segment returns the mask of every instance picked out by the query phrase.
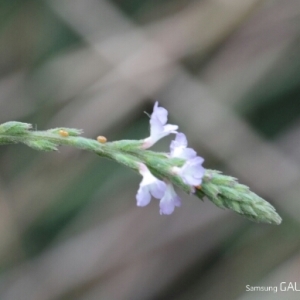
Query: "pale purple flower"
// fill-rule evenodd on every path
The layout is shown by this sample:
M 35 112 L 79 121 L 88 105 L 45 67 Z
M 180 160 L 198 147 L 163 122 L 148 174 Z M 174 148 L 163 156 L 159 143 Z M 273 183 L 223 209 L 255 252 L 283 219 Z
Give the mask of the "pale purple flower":
M 181 206 L 181 202 L 179 197 L 176 193 L 172 184 L 170 183 L 168 183 L 163 197 L 161 198 L 160 203 L 160 212 L 161 216 L 163 214 L 168 215 L 172 214 L 176 205 L 177 207 Z
M 198 156 L 191 159 L 187 160 L 183 166 L 181 168 L 177 167 L 173 167 L 173 171 L 180 176 L 184 183 L 195 187 L 200 185 L 202 183 L 202 179 L 204 175 L 205 171 L 204 167 L 202 165 L 204 159 Z
M 172 157 L 176 157 L 184 159 L 189 159 L 193 158 L 197 156 L 197 154 L 195 150 L 191 148 L 187 148 L 187 141 L 186 136 L 182 133 L 177 133 L 176 136 L 175 140 L 172 141 L 170 145 L 170 156 Z
M 151 200 L 151 194 L 154 198 L 161 199 L 164 195 L 166 190 L 166 186 L 165 182 L 162 181 L 153 176 L 145 164 L 140 163 L 139 166 L 139 171 L 143 178 L 140 184 L 140 186 L 136 196 L 137 204 L 137 206 L 145 206 L 149 204 Z
M 177 133 L 175 140 L 171 142 L 170 149 L 170 157 L 176 157 L 181 158 L 187 160 L 181 168 L 177 167 L 173 167 L 173 171 L 180 176 L 183 182 L 193 187 L 198 186 L 202 183 L 202 179 L 204 175 L 205 170 L 202 165 L 204 158 L 197 156 L 196 151 L 191 148 L 187 148 L 187 141 L 186 136 L 182 133 Z
M 164 108 L 162 107 L 158 107 L 158 102 L 156 102 L 154 106 L 153 113 L 151 114 L 150 121 L 150 136 L 144 140 L 143 147 L 145 149 L 149 148 L 162 138 L 172 133 L 177 133 L 178 126 L 176 125 L 166 124 L 167 122 L 168 111 Z

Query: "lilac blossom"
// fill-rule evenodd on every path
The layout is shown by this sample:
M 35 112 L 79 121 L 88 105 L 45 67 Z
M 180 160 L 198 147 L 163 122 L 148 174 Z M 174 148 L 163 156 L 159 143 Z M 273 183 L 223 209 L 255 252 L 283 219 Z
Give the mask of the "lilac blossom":
M 166 186 L 166 189 L 164 195 L 161 199 L 160 202 L 160 212 L 161 216 L 163 214 L 168 215 L 172 214 L 176 205 L 177 207 L 181 206 L 181 201 L 179 197 L 176 193 L 172 184 L 170 183 L 169 182 Z
M 143 178 L 140 184 L 140 186 L 136 196 L 137 204 L 137 206 L 145 206 L 149 204 L 151 200 L 151 194 L 154 198 L 161 199 L 164 195 L 166 190 L 166 186 L 165 182 L 162 181 L 153 176 L 145 164 L 140 163 L 139 166 L 139 171 Z
M 180 177 L 182 178 L 183 182 L 187 184 L 195 187 L 199 186 L 202 182 L 202 179 L 204 175 L 205 171 L 205 170 L 202 165 L 202 164 L 204 160 L 202 157 L 197 156 L 186 161 L 184 165 L 180 168 L 176 167 L 173 168 Z
M 145 149 L 149 148 L 162 138 L 172 133 L 177 133 L 178 126 L 176 125 L 166 124 L 167 122 L 168 111 L 164 108 L 162 107 L 158 107 L 158 102 L 156 102 L 154 106 L 153 113 L 151 114 L 150 121 L 150 136 L 144 140 L 143 147 Z
M 204 159 L 197 155 L 196 151 L 191 148 L 187 148 L 187 141 L 186 136 L 182 133 L 177 133 L 175 140 L 171 142 L 170 149 L 170 156 L 179 158 L 186 159 L 186 161 L 182 167 L 173 167 L 173 171 L 180 176 L 183 182 L 193 187 L 198 186 L 202 183 L 202 179 L 204 175 L 205 170 L 202 165 Z
M 189 159 L 193 158 L 197 156 L 197 154 L 195 150 L 191 148 L 187 148 L 187 141 L 186 136 L 182 133 L 177 133 L 176 136 L 175 140 L 172 141 L 170 147 L 170 156 L 172 157 L 176 157 L 185 159 Z

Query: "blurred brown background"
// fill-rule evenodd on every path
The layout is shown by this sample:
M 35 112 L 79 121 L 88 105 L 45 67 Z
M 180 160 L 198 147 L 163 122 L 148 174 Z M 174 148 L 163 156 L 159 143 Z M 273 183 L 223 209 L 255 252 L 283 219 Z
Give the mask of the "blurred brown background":
M 1 146 L 0 154 L 0 300 L 89 300 L 240 299 L 299 299 L 300 292 L 246 292 L 246 285 L 279 287 L 281 282 L 297 282 L 300 291 L 300 19 L 300 1 L 219 0 L 186 1 L 182 0 L 106 0 L 3 0 L 0 5 L 0 123 L 11 120 L 29 122 L 40 130 L 60 126 L 81 128 L 90 139 L 102 134 L 110 140 L 126 138 L 139 139 L 148 136 L 148 118 L 143 111 L 150 113 L 156 99 L 169 111 L 170 123 L 177 124 L 188 137 L 190 143 L 205 159 L 205 167 L 219 170 L 236 177 L 275 206 L 284 220 L 281 226 L 255 224 L 229 211 L 221 210 L 208 201 L 203 203 L 196 198 L 181 194 L 183 206 L 170 216 L 159 216 L 157 201 L 153 200 L 147 208 L 136 208 L 135 199 L 140 177 L 128 169 L 84 151 L 62 147 L 58 153 L 39 153 L 20 145 Z M 170 139 L 165 139 L 156 147 L 168 152 Z

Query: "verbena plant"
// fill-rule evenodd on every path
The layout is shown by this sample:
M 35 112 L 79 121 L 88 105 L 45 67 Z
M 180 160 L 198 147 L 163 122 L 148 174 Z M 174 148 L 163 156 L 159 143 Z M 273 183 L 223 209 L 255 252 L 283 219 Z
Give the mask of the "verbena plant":
M 142 140 L 123 140 L 112 142 L 106 142 L 106 138 L 100 136 L 95 140 L 81 137 L 82 130 L 61 127 L 44 131 L 32 131 L 32 124 L 12 121 L 0 125 L 0 144 L 23 143 L 36 150 L 47 151 L 56 151 L 58 146 L 67 145 L 93 152 L 100 156 L 114 160 L 140 173 L 143 177 L 136 195 L 137 206 L 146 206 L 151 201 L 151 197 L 159 199 L 160 213 L 168 215 L 181 205 L 181 201 L 174 188 L 176 187 L 203 200 L 205 196 L 219 208 L 227 208 L 253 221 L 275 224 L 281 224 L 281 219 L 274 207 L 252 191 L 246 186 L 237 182 L 236 178 L 222 174 L 220 171 L 206 169 L 202 166 L 204 159 L 198 155 L 194 149 L 188 147 L 186 136 L 178 131 L 178 125 L 167 124 L 167 110 L 158 106 L 157 101 L 150 117 L 150 136 Z M 169 153 L 154 152 L 148 149 L 159 140 L 170 134 L 175 134 L 175 138 L 171 143 Z

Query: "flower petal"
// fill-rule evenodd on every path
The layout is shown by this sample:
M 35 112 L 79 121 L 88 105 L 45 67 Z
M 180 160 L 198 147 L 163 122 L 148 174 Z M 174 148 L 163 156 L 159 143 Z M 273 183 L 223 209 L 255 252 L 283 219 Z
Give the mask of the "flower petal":
M 179 146 L 187 147 L 188 144 L 187 139 L 185 135 L 186 134 L 181 133 L 177 133 L 179 134 L 176 134 L 176 137 L 174 141 Z
M 147 149 L 153 145 L 159 140 L 164 137 L 172 133 L 177 133 L 178 126 L 176 125 L 166 124 L 167 122 L 168 111 L 162 107 L 158 107 L 158 102 L 156 102 L 154 106 L 153 113 L 151 114 L 150 121 L 150 136 L 144 140 L 142 147 L 143 149 Z
M 172 214 L 175 208 L 175 206 L 180 206 L 181 204 L 180 198 L 179 197 L 176 193 L 172 184 L 167 184 L 167 188 L 163 197 L 160 201 L 160 214 L 164 214 L 168 215 Z
M 165 182 L 162 181 L 157 179 L 149 188 L 150 190 L 150 192 L 154 198 L 158 199 L 162 198 L 164 194 L 166 189 L 166 185 Z
M 197 154 L 195 150 L 191 148 L 187 148 L 187 141 L 186 136 L 182 133 L 177 133 L 176 136 L 175 140 L 172 141 L 170 145 L 170 156 L 172 157 L 176 157 L 185 159 L 189 159 L 193 158 L 197 156 Z
M 168 111 L 164 108 L 162 107 L 158 107 L 158 101 L 156 101 L 154 107 L 153 112 L 151 116 L 151 120 L 153 118 L 157 118 L 162 125 L 165 125 L 167 122 Z
M 151 196 L 149 191 L 146 187 L 142 186 L 141 185 L 137 193 L 136 198 L 137 202 L 137 206 L 143 207 L 149 204 L 151 200 Z
M 202 165 L 202 164 L 204 160 L 203 158 L 198 156 L 187 161 L 183 166 L 178 172 L 182 179 L 185 183 L 193 186 L 197 186 L 201 184 L 202 183 L 202 179 L 204 175 L 205 170 Z
M 157 117 L 153 117 L 153 119 L 151 116 L 150 123 L 150 136 L 155 136 L 160 135 L 160 133 L 164 131 L 164 126 L 159 120 Z
M 141 163 L 139 165 L 139 171 L 143 178 L 140 184 L 140 186 L 136 196 L 138 206 L 146 206 L 151 200 L 151 195 L 156 198 L 159 199 L 165 194 L 166 186 L 165 182 L 162 181 L 153 176 L 145 164 Z
M 165 131 L 163 132 L 167 134 L 165 135 L 169 135 L 171 133 L 177 133 L 178 126 L 176 125 L 169 124 L 165 125 L 163 129 Z

